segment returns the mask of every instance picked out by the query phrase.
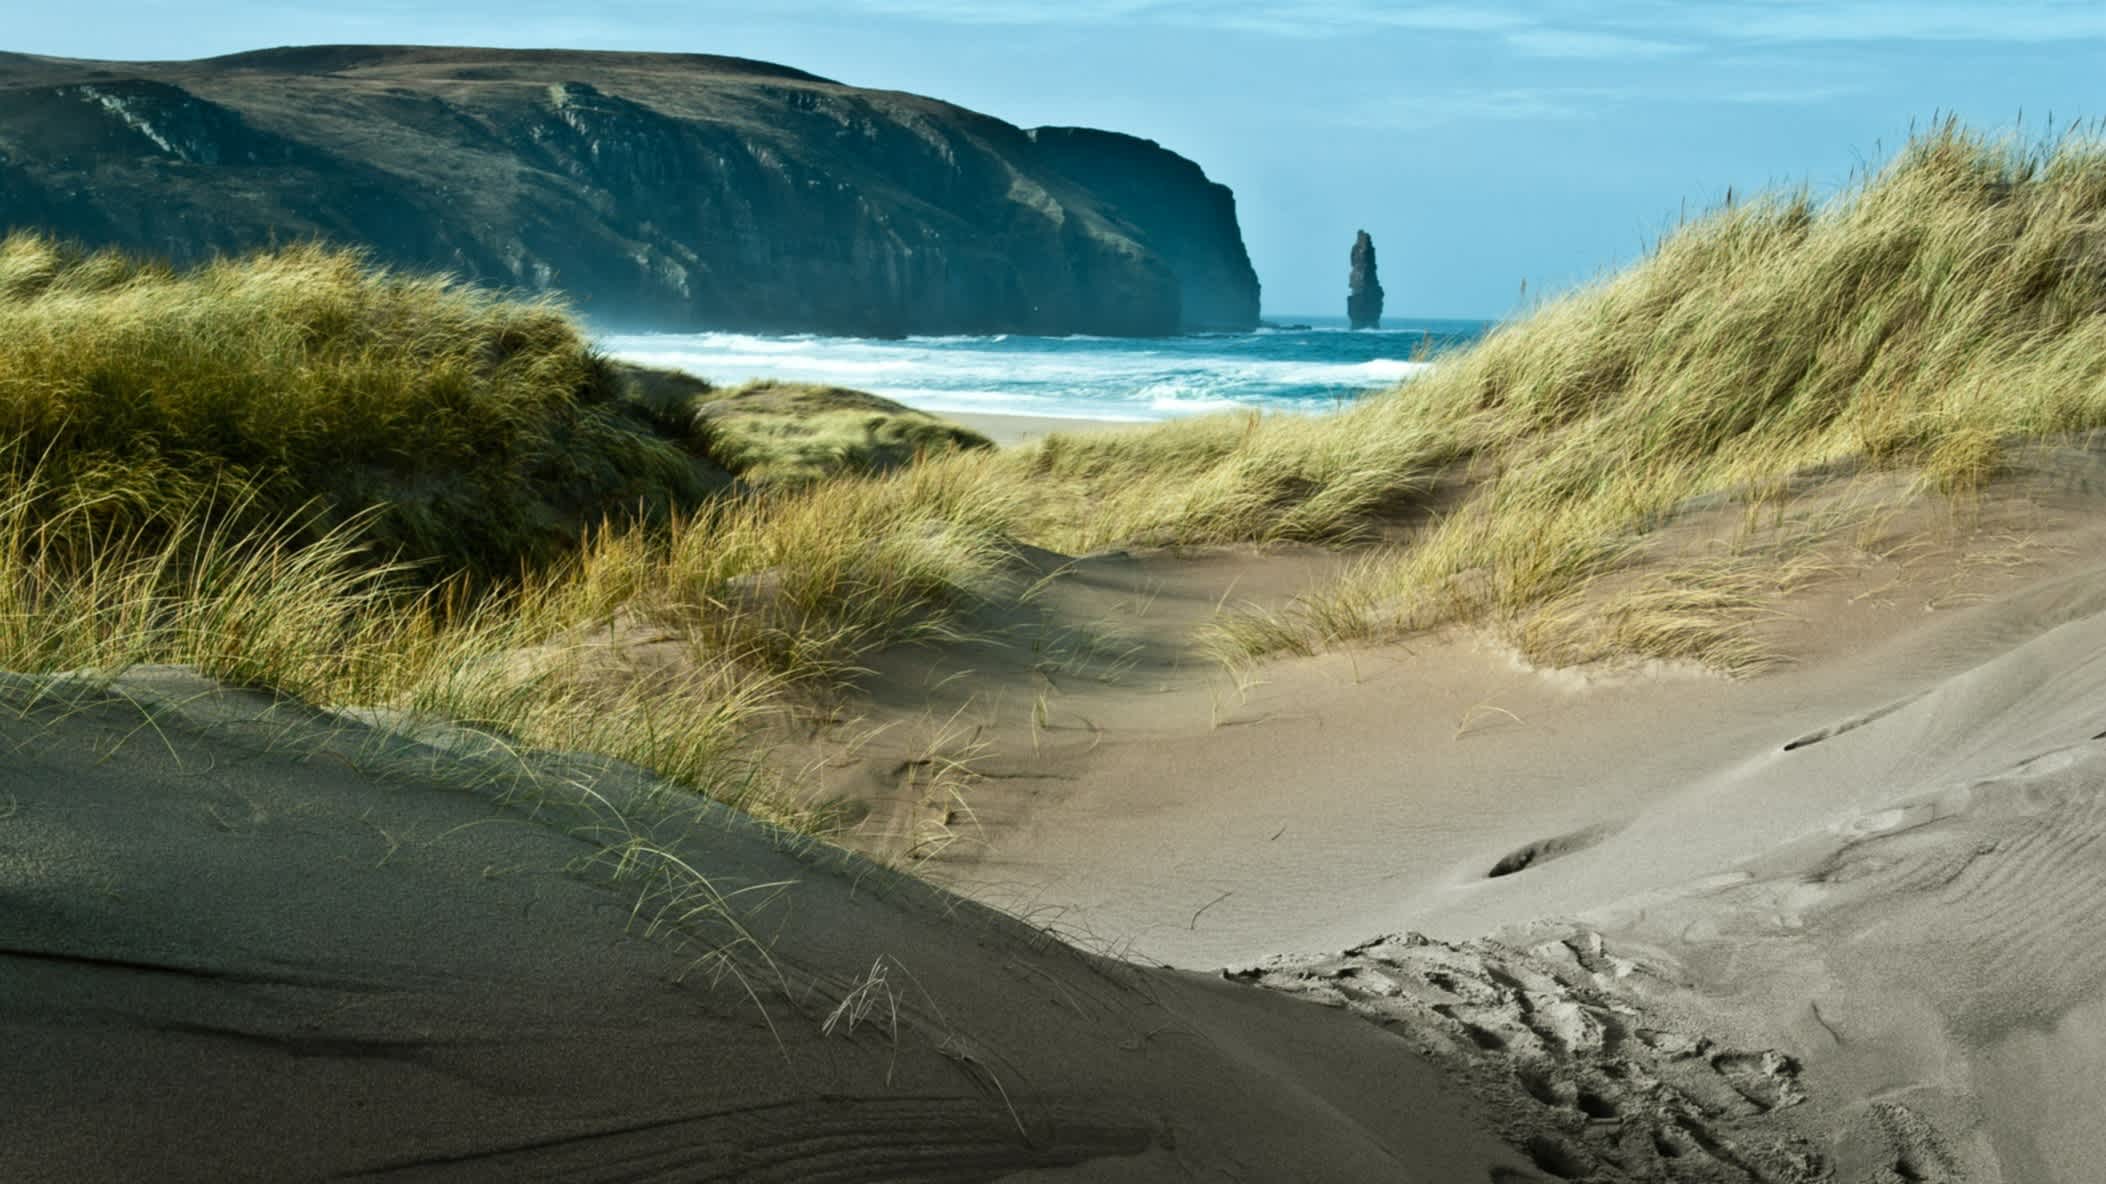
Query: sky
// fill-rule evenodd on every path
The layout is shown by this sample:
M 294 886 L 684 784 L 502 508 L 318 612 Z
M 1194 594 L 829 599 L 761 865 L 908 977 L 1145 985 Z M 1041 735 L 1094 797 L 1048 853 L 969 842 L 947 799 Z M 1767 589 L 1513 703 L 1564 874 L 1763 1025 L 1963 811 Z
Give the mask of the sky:
M 2106 0 L 1771 0 L 1419 3 L 1403 0 L 438 0 L 0 0 L 1 50 L 122 60 L 190 58 L 277 45 L 360 42 L 652 50 L 727 54 L 787 64 L 851 84 L 931 95 L 1023 125 L 1091 125 L 1144 136 L 1192 158 L 1233 189 L 1269 316 L 1342 313 L 1351 240 L 1363 227 L 1376 238 L 1391 315 L 1494 318 L 1628 264 L 1680 218 L 1736 193 L 1804 186 L 1828 194 L 1892 154 L 1914 128 L 1950 113 L 1981 129 L 2036 137 L 2079 119 L 2106 117 Z

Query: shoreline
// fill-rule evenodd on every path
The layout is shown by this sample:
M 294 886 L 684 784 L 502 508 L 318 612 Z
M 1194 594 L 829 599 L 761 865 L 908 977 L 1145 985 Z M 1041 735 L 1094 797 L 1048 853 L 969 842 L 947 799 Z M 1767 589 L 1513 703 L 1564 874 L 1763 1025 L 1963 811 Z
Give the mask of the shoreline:
M 1000 447 L 1006 448 L 1036 441 L 1055 433 L 1074 435 L 1144 429 L 1165 421 L 1111 420 L 996 413 L 931 412 L 926 413 L 978 432 Z

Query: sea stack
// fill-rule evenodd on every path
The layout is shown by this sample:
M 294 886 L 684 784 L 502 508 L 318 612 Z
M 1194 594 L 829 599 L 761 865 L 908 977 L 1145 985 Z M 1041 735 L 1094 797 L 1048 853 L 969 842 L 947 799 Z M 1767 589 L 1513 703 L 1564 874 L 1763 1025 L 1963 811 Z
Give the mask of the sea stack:
M 1371 237 L 1365 230 L 1360 230 L 1351 252 L 1351 268 L 1347 309 L 1351 329 L 1379 329 L 1385 295 L 1377 274 L 1376 252 Z

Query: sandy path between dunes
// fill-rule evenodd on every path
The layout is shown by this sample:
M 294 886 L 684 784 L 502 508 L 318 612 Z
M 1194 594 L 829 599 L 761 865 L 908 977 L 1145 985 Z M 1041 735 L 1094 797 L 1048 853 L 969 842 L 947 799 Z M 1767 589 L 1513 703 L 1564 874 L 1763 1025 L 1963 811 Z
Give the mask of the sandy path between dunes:
M 1069 435 L 1124 431 L 1150 426 L 1148 421 L 1096 420 L 1060 417 L 968 412 L 940 412 L 941 417 L 981 433 L 997 445 L 1005 447 L 1032 442 L 1054 433 Z
M 1016 712 L 988 717 L 971 806 L 980 826 L 932 863 L 937 880 L 1110 952 L 1185 967 L 1253 966 L 1282 953 L 1320 959 L 1401 931 L 1461 942 L 1492 935 L 1519 949 L 1565 938 L 1601 942 L 1622 964 L 1575 978 L 1685 1018 L 1684 1029 L 1782 1052 L 1804 1071 L 1807 1106 L 1840 1180 L 2088 1181 L 2102 1178 L 2101 1018 L 2106 1010 L 2106 631 L 2106 519 L 2094 457 L 2063 457 L 2015 495 L 1985 510 L 1984 537 L 2023 517 L 2035 561 L 1983 573 L 1954 596 L 1950 563 L 1849 572 L 1791 605 L 1792 668 L 1739 683 L 1670 668 L 1605 679 L 1534 671 L 1465 636 L 1266 666 L 1246 695 L 1165 640 L 1209 611 L 1232 568 L 1253 600 L 1277 602 L 1325 570 L 1315 554 L 1114 556 L 1081 560 L 1078 614 L 1147 599 L 1145 659 L 1109 685 L 1065 676 L 1036 712 L 1047 724 L 1020 740 Z M 1418 990 L 1424 975 L 1375 956 L 1269 974 L 1270 984 L 1393 1020 L 1397 997 L 1454 1010 L 1467 1001 Z M 981 654 L 946 694 L 1017 701 L 1017 671 Z M 1391 984 L 1373 994 L 1339 985 L 1357 975 Z
M 1798 664 L 1739 684 L 1676 668 L 1603 676 L 1537 672 L 1464 635 L 1270 665 L 1242 686 L 1196 651 L 1192 631 L 1229 598 L 1277 605 L 1347 561 L 1318 549 L 1022 558 L 1036 574 L 1063 573 L 980 644 L 879 655 L 855 710 L 782 750 L 868 812 L 863 841 L 930 874 L 933 884 L 662 792 L 642 773 L 571 755 L 517 756 L 460 728 L 393 729 L 213 686 L 181 671 L 135 671 L 108 693 L 73 681 L 0 677 L 0 1179 L 867 1180 L 1669 1181 L 1675 1184 L 2090 1184 L 2106 1159 L 2106 651 L 2106 468 L 2089 452 L 2046 465 L 1977 515 L 1971 540 L 2028 535 L 2027 562 L 1877 560 L 1837 572 L 1773 625 Z

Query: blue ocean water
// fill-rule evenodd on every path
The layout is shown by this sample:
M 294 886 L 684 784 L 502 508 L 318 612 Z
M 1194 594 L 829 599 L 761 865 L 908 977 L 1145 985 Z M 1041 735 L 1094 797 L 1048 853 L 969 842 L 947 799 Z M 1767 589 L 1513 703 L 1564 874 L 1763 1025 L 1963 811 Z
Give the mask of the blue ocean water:
M 1087 419 L 1147 421 L 1244 406 L 1280 410 L 1327 410 L 1368 391 L 1389 387 L 1421 370 L 1440 353 L 1475 340 L 1490 328 L 1490 321 L 1386 319 L 1381 331 L 1349 331 L 1343 318 L 1271 318 L 1284 326 L 1242 334 L 1213 334 L 1147 339 L 1010 336 L 877 339 L 720 333 L 606 335 L 600 347 L 620 359 L 687 371 L 726 386 L 761 377 L 863 389 L 927 411 L 999 413 Z

